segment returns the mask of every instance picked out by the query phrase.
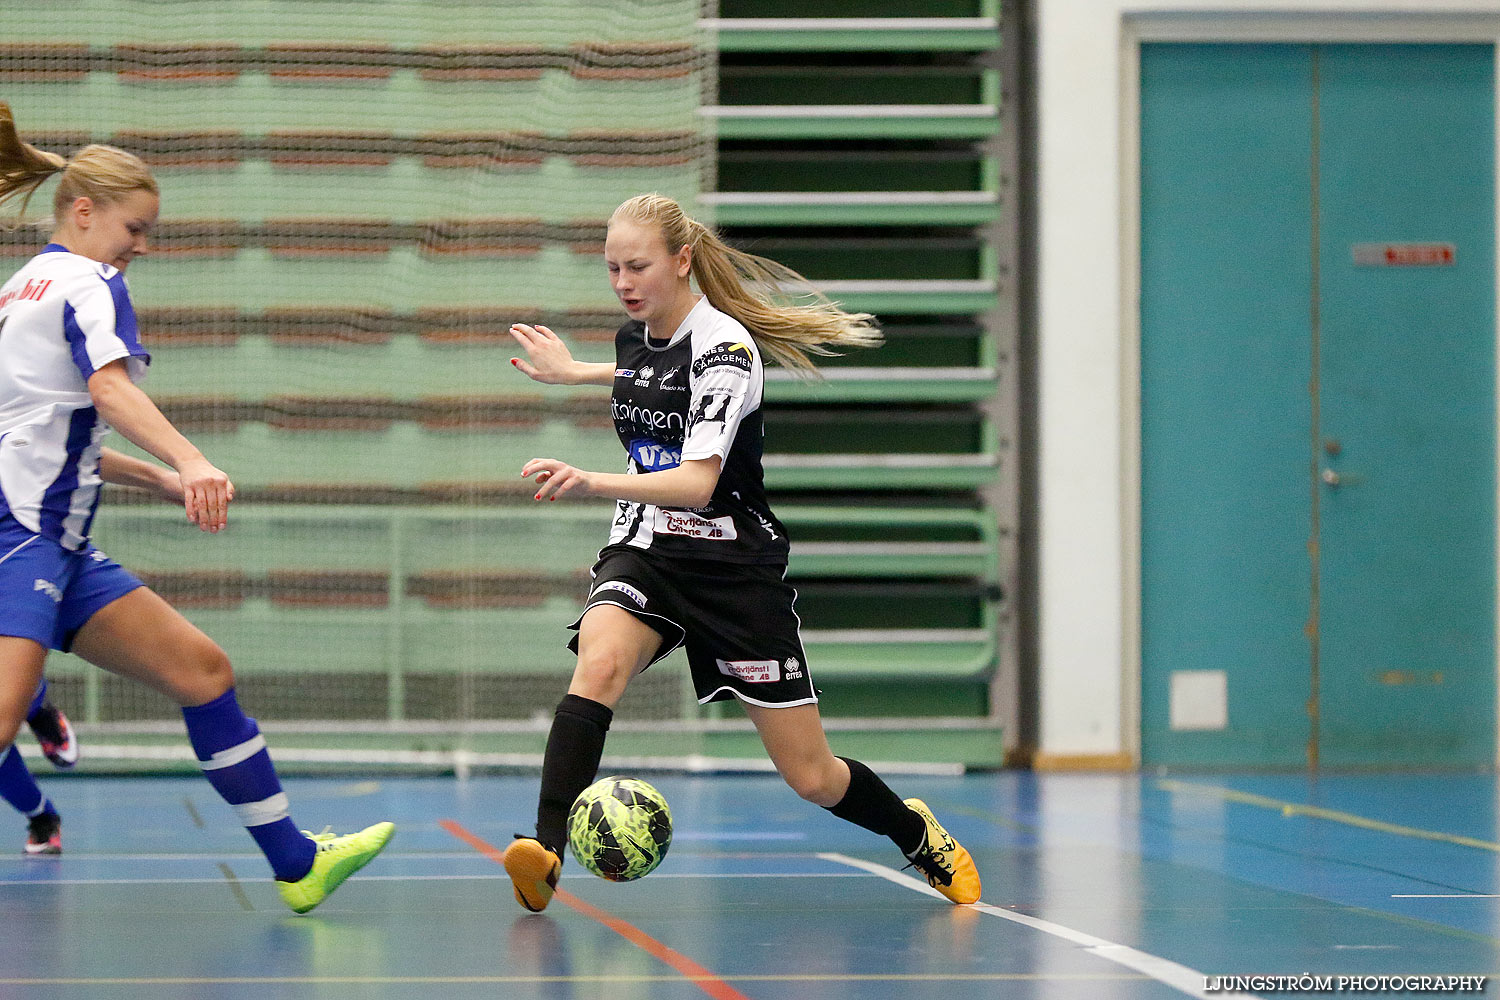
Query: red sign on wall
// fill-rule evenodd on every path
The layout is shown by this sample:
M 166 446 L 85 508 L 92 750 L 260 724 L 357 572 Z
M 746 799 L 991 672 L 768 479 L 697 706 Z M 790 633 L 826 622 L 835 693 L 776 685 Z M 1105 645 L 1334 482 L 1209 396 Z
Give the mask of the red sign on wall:
M 1453 244 L 1443 243 L 1362 243 L 1352 245 L 1355 266 L 1372 267 L 1415 267 L 1452 266 L 1455 261 L 1455 248 Z

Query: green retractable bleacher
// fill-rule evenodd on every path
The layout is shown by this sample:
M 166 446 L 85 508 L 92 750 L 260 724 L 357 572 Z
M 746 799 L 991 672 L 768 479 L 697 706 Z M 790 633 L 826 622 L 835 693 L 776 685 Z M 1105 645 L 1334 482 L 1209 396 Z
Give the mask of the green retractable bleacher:
M 156 254 L 129 272 L 154 365 L 147 389 L 241 490 L 227 534 L 200 538 L 173 510 L 112 490 L 96 526 L 101 547 L 137 570 L 229 649 L 245 684 L 273 705 L 267 718 L 320 718 L 296 695 L 312 691 L 341 718 L 388 721 L 524 718 L 547 707 L 572 662 L 559 643 L 586 590 L 586 571 L 608 527 L 607 504 L 531 506 L 519 465 L 540 453 L 607 470 L 624 464 L 597 390 L 535 386 L 510 368 L 509 321 L 548 322 L 586 359 L 606 359 L 617 314 L 599 260 L 604 218 L 628 194 L 658 189 L 721 226 L 735 244 L 796 266 L 847 306 L 879 314 L 888 345 L 824 362 L 825 382 L 809 384 L 772 369 L 767 385 L 766 482 L 794 540 L 792 564 L 813 672 L 830 693 L 826 714 L 960 717 L 989 726 L 1006 597 L 999 590 L 1012 530 L 986 496 L 1012 458 L 994 398 L 1008 360 L 988 322 L 1003 289 L 989 225 L 1006 210 L 992 138 L 1001 129 L 994 6 L 929 2 L 926 17 L 871 1 L 830 5 L 825 17 L 724 2 L 715 21 L 697 22 L 697 4 L 630 2 L 591 22 L 566 3 L 527 9 L 512 20 L 477 16 L 474 5 L 441 1 L 414 32 L 409 2 L 368 4 L 354 33 L 342 2 L 176 3 L 170 24 L 149 16 L 159 4 L 87 2 L 101 16 L 66 37 L 33 7 L 1 0 L 0 79 L 24 129 L 48 149 L 109 140 L 146 154 L 162 182 L 165 209 Z M 60 661 L 59 681 L 86 687 L 87 719 L 163 718 L 163 707 Z M 681 682 L 655 674 L 621 717 L 671 720 L 691 713 Z M 0 235 L 0 258 L 20 264 L 36 233 Z

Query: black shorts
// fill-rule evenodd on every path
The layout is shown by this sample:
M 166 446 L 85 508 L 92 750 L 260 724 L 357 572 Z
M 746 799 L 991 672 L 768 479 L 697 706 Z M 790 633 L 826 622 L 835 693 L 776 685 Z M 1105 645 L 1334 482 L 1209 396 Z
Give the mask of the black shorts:
M 604 603 L 626 609 L 662 636 L 663 642 L 650 663 L 656 662 L 684 644 L 698 701 L 706 703 L 737 697 L 748 703 L 770 708 L 817 703 L 818 697 L 809 673 L 794 606 L 796 591 L 784 580 L 785 565 L 739 564 L 705 560 L 663 559 L 621 546 L 606 548 L 591 572 L 592 584 L 585 610 Z M 567 646 L 576 654 L 578 641 L 575 635 Z M 583 615 L 569 627 L 577 632 Z

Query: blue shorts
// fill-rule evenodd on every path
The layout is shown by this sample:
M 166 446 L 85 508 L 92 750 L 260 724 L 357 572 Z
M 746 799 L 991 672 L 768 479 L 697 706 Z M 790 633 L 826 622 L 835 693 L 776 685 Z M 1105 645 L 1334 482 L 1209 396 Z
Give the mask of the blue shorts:
M 7 514 L 0 518 L 0 634 L 31 639 L 48 648 L 68 651 L 78 631 L 98 611 L 144 583 L 91 545 L 78 552 L 68 551 L 57 542 L 33 533 Z

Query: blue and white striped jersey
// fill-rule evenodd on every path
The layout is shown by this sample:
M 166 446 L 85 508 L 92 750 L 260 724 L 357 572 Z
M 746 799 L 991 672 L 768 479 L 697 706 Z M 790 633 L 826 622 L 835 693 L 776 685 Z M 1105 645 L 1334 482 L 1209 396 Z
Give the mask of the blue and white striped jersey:
M 122 274 L 116 268 L 73 253 L 51 243 L 0 288 L 0 506 L 26 528 L 76 551 L 86 545 L 102 482 L 98 474 L 101 441 L 110 429 L 94 409 L 87 387 L 87 379 L 107 363 L 124 358 L 132 381 L 141 380 L 151 359 L 140 343 L 136 318 Z

